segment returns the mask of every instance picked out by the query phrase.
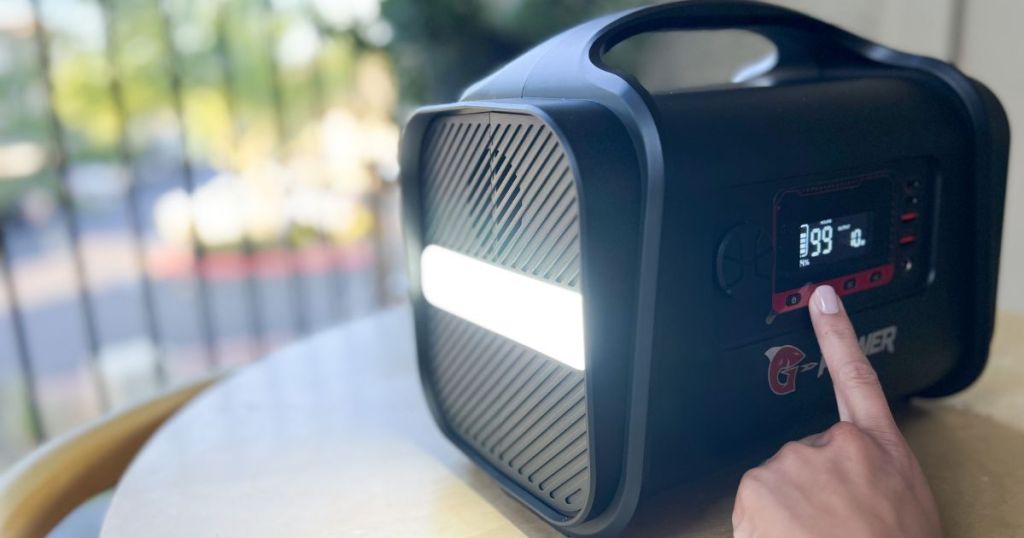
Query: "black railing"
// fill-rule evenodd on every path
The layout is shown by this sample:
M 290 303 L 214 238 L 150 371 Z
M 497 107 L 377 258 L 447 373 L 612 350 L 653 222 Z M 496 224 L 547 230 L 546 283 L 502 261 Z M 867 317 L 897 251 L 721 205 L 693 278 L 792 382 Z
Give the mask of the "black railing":
M 355 199 L 373 218 L 372 231 L 345 240 L 344 249 L 325 222 L 302 233 L 294 223 L 285 223 L 275 238 L 255 237 L 247 225 L 230 248 L 213 251 L 199 228 L 197 196 L 210 175 L 208 158 L 196 155 L 189 120 L 189 61 L 177 36 L 185 21 L 175 19 L 183 11 L 162 0 L 94 0 L 101 25 L 105 80 L 102 89 L 114 126 L 110 157 L 124 191 L 119 201 L 126 218 L 127 249 L 135 265 L 136 306 L 116 305 L 139 310 L 140 335 L 153 351 L 150 375 L 158 388 L 173 382 L 174 336 L 166 331 L 166 319 L 194 321 L 206 369 L 219 369 L 228 363 L 222 355 L 224 313 L 218 313 L 218 283 L 211 278 L 211 260 L 231 253 L 243 269 L 234 279 L 241 288 L 240 309 L 250 359 L 260 356 L 273 342 L 270 316 L 286 304 L 292 338 L 354 314 L 344 306 L 352 289 L 368 287 L 375 291 L 362 310 L 386 303 L 392 264 L 383 263 L 395 239 L 380 222 L 393 216 L 380 214 L 395 194 L 386 178 L 376 178 Z M 152 272 L 150 230 L 153 207 L 146 182 L 145 152 L 132 139 L 133 113 L 121 64 L 125 46 L 122 9 L 134 8 L 151 1 L 162 55 L 167 104 L 176 133 L 178 186 L 188 199 L 188 278 L 194 298 L 189 309 L 179 308 L 162 317 L 167 295 L 176 297 L 184 289 L 162 290 L 167 279 Z M 314 28 L 319 47 L 302 80 L 310 89 L 294 97 L 285 88 L 288 75 L 278 61 L 279 15 L 268 0 L 229 0 L 216 6 L 209 57 L 215 59 L 216 84 L 202 83 L 221 96 L 230 127 L 229 157 L 216 165 L 216 170 L 241 176 L 246 166 L 238 156 L 247 128 L 242 96 L 252 92 L 251 77 L 241 81 L 244 67 L 236 62 L 237 47 L 232 48 L 232 17 L 259 12 L 262 49 L 255 53 L 269 76 L 263 81 L 274 148 L 272 162 L 285 163 L 302 151 L 292 144 L 301 128 L 319 126 L 340 98 L 330 82 L 340 78 L 324 76 L 330 64 L 321 53 L 332 40 L 346 40 L 345 33 L 322 23 L 311 9 L 287 15 L 302 18 Z M 28 0 L 29 23 L 13 46 L 34 48 L 36 81 L 42 88 L 47 170 L 23 181 L 45 183 L 44 176 L 55 179 L 56 214 L 70 257 L 72 284 L 65 306 L 73 311 L 84 337 L 84 362 L 90 389 L 104 412 L 117 405 L 111 375 L 104 367 L 105 340 L 93 277 L 99 269 L 90 267 L 85 212 L 72 169 L 80 155 L 81 136 L 64 118 L 54 56 L 55 32 L 47 22 L 47 0 Z M 35 327 L 27 313 L 33 309 L 21 292 L 17 254 L 10 246 L 10 234 L 28 228 L 18 217 L 0 216 L 0 275 L 6 307 L 0 314 L 8 326 L 25 413 L 25 432 L 38 444 L 55 432 L 48 425 L 40 388 L 47 380 L 46 358 L 34 352 L 32 329 L 63 333 L 67 326 Z M 263 275 L 268 256 L 284 252 L 286 284 L 276 303 L 268 294 L 276 278 Z M 328 312 L 314 320 L 312 298 L 327 293 Z M 360 246 L 370 253 L 357 269 L 348 261 Z M 284 196 L 293 195 L 294 180 L 279 176 Z M 309 269 L 309 250 L 317 254 L 320 269 Z M 332 171 L 319 170 L 317 174 L 330 179 Z M 357 273 L 367 278 L 354 283 Z M 307 110 L 301 119 L 293 112 Z

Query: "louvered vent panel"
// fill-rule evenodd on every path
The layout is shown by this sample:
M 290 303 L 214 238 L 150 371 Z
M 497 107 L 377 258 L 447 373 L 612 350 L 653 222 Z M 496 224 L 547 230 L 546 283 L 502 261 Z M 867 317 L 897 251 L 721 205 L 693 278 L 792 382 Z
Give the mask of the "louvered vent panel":
M 573 289 L 578 289 L 580 265 L 578 206 L 572 172 L 563 149 L 552 131 L 532 117 L 506 114 L 474 114 L 441 118 L 435 121 L 428 132 L 424 162 L 426 234 L 429 242 Z
M 572 172 L 558 139 L 543 123 L 529 116 L 493 113 L 441 117 L 433 122 L 425 139 L 422 171 L 426 241 L 570 289 L 579 290 L 580 256 L 577 195 Z M 583 373 L 464 320 L 431 307 L 428 322 L 430 343 L 428 369 L 442 410 L 450 426 L 481 455 L 551 507 L 567 515 L 580 511 L 587 499 L 590 478 L 585 386 Z

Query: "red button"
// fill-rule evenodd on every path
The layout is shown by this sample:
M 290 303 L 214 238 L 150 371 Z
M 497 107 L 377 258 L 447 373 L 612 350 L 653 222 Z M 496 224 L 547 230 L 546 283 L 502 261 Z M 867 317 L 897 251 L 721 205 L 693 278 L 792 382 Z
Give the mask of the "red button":
M 908 245 L 916 241 L 916 237 L 913 235 L 905 235 L 901 237 L 900 236 L 899 243 L 901 245 Z
M 902 222 L 910 222 L 916 220 L 919 216 L 917 212 L 909 211 L 902 214 L 900 218 Z

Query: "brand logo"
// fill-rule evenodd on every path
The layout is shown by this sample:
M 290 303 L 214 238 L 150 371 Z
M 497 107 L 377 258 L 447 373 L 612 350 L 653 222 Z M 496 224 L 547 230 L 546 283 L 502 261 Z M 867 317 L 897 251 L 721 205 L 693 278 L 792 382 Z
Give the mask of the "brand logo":
M 785 395 L 794 392 L 797 387 L 797 374 L 817 369 L 817 378 L 821 378 L 827 368 L 825 360 L 811 361 L 805 362 L 806 354 L 796 346 L 790 345 L 770 347 L 764 354 L 769 359 L 768 376 L 768 384 L 773 393 L 777 395 Z M 858 343 L 865 356 L 871 356 L 882 352 L 895 353 L 895 342 L 897 334 L 897 328 L 894 324 L 862 335 L 858 339 Z
M 786 345 L 769 348 L 765 353 L 769 361 L 768 378 L 769 388 L 777 395 L 783 395 L 793 393 L 796 389 L 797 373 L 813 369 L 817 366 L 816 362 L 801 363 L 807 355 L 801 349 L 791 345 Z

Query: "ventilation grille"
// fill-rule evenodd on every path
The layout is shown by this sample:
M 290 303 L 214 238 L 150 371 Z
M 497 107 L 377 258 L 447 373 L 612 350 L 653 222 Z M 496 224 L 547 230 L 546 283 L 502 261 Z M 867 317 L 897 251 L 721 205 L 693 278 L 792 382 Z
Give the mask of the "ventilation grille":
M 580 254 L 576 188 L 566 156 L 555 134 L 536 118 L 513 114 L 483 113 L 438 118 L 430 127 L 425 141 L 422 169 L 425 241 L 570 289 L 579 290 Z M 517 343 L 439 310 L 429 307 L 427 324 L 429 347 L 426 368 L 443 414 L 451 428 L 484 458 L 552 508 L 568 516 L 580 510 L 588 498 L 590 476 L 584 374 Z
M 573 289 L 579 287 L 580 255 L 576 191 L 570 166 L 557 137 L 544 124 L 529 116 L 490 113 L 447 117 L 435 120 L 427 136 L 424 173 L 426 233 L 429 242 Z

